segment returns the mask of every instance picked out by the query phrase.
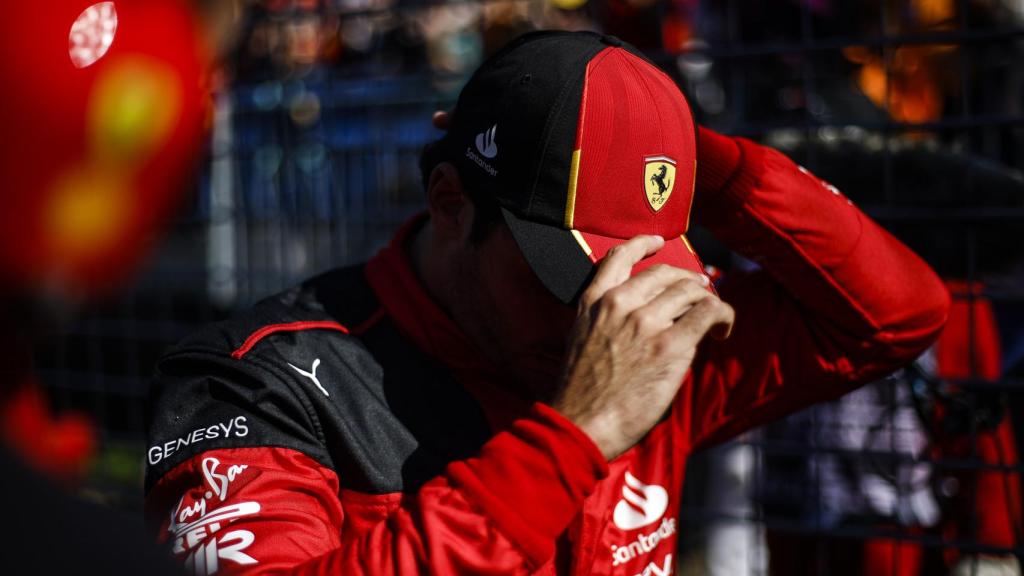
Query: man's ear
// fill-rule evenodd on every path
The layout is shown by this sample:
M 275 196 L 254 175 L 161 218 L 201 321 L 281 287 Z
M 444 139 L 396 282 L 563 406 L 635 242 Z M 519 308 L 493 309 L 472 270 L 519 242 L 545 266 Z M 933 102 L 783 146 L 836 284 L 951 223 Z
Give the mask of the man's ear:
M 465 193 L 457 171 L 453 165 L 442 161 L 431 172 L 427 189 L 427 202 L 432 224 L 435 232 L 444 238 L 461 242 L 469 239 L 474 215 L 474 205 Z

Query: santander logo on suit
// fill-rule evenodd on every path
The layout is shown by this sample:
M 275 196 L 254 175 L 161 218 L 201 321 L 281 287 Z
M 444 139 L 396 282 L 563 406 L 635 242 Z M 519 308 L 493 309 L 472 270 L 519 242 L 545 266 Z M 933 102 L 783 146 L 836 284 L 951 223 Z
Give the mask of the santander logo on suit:
M 640 576 L 666 576 L 673 572 L 672 553 L 655 561 L 651 556 L 661 543 L 674 541 L 672 537 L 676 532 L 676 518 L 664 518 L 669 502 L 669 495 L 664 487 L 654 484 L 646 484 L 627 470 L 624 475 L 624 483 L 621 489 L 622 497 L 616 504 L 613 511 L 612 520 L 617 527 L 625 531 L 635 530 L 660 523 L 647 533 L 641 532 L 634 540 L 622 545 L 611 545 L 612 565 L 616 567 L 633 563 L 641 560 L 649 563 L 637 572 L 637 567 L 624 573 Z
M 613 519 L 615 525 L 624 530 L 630 530 L 649 525 L 660 519 L 666 510 L 668 503 L 668 493 L 662 486 L 644 484 L 628 471 L 625 472 L 625 484 L 622 488 L 623 499 L 618 502 L 614 510 Z

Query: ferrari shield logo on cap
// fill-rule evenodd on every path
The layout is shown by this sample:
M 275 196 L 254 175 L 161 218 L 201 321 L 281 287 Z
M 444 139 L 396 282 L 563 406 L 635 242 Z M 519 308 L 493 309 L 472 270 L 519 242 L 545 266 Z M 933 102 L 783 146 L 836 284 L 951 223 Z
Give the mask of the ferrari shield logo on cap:
M 651 156 L 645 158 L 644 188 L 649 205 L 657 213 L 667 202 L 673 190 L 675 179 L 676 161 L 666 156 Z

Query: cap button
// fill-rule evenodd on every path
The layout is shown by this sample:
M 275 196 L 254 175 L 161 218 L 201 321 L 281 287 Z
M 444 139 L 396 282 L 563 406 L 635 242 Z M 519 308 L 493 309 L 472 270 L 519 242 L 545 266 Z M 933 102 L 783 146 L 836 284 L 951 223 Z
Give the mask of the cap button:
M 623 41 L 614 36 L 606 35 L 601 36 L 601 41 L 610 46 L 616 47 L 620 47 L 623 45 Z

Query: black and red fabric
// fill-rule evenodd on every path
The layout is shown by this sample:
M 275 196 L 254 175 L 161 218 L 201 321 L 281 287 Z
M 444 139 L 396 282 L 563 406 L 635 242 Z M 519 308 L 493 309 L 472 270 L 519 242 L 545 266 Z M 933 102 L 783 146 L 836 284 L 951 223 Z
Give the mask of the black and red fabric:
M 634 268 L 637 272 L 659 261 L 700 273 L 703 267 L 684 236 L 688 228 L 696 175 L 696 130 L 689 106 L 676 84 L 637 50 L 615 38 L 592 33 L 540 32 L 523 36 L 483 64 L 460 94 L 449 133 L 441 140 L 445 158 L 455 163 L 466 186 L 495 198 L 523 254 L 543 283 L 563 302 L 571 302 L 581 291 L 596 264 L 611 248 L 639 234 L 657 234 L 667 239 L 666 247 Z
M 559 197 L 562 219 L 554 223 L 516 214 L 506 208 L 506 219 L 527 260 L 549 288 L 564 301 L 571 300 L 583 286 L 575 279 L 588 277 L 593 264 L 603 258 L 611 248 L 638 234 L 658 234 L 667 240 L 666 246 L 655 256 L 644 260 L 634 269 L 636 273 L 659 261 L 702 274 L 703 267 L 683 234 L 688 230 L 696 170 L 695 130 L 689 107 L 676 85 L 650 62 L 621 47 L 605 47 L 586 66 L 578 121 L 565 197 Z M 539 227 L 546 225 L 556 229 L 567 246 L 563 251 L 545 247 L 532 239 L 546 235 Z
M 409 260 L 409 241 L 424 219 L 413 219 L 380 254 L 364 266 L 332 271 L 189 338 L 160 362 L 154 384 L 146 498 L 147 519 L 195 573 L 240 574 L 669 574 L 673 569 L 679 533 L 687 528 L 678 513 L 689 453 L 787 413 L 839 395 L 907 363 L 933 343 L 945 321 L 949 294 L 925 264 L 848 202 L 780 154 L 745 141 L 716 136 L 715 144 L 736 152 L 701 159 L 701 165 L 727 175 L 723 189 L 701 189 L 701 211 L 693 217 L 739 252 L 764 264 L 764 270 L 725 277 L 719 291 L 737 312 L 731 339 L 704 342 L 667 416 L 632 449 L 608 463 L 585 434 L 552 409 L 500 387 L 493 367 L 423 289 Z

